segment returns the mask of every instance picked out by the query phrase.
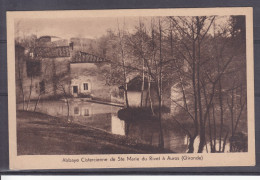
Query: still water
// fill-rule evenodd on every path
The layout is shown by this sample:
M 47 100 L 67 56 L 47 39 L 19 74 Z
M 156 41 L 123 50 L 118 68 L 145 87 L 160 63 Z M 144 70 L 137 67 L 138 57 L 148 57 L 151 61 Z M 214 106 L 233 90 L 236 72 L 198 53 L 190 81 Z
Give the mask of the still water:
M 143 143 L 152 145 L 157 146 L 159 141 L 159 125 L 155 122 L 127 122 L 118 118 L 117 113 L 120 109 L 120 107 L 102 104 L 89 102 L 79 101 L 70 101 L 69 106 L 69 121 L 75 123 L 91 127 L 114 134 L 119 135 L 126 136 L 137 139 Z M 164 141 L 165 148 L 177 153 L 183 153 L 187 152 L 189 140 L 187 136 L 178 127 L 174 128 L 169 128 L 168 129 L 166 125 L 163 129 Z M 65 101 L 41 101 L 38 105 L 36 111 L 56 117 L 67 118 L 68 114 L 68 107 Z M 29 111 L 34 109 L 35 102 L 30 102 Z M 195 147 L 195 153 L 197 147 L 199 143 L 199 139 L 197 138 L 194 143 Z M 22 104 L 18 105 L 18 109 L 22 109 Z M 206 147 L 204 152 L 207 152 Z M 229 150 L 228 146 L 226 149 Z

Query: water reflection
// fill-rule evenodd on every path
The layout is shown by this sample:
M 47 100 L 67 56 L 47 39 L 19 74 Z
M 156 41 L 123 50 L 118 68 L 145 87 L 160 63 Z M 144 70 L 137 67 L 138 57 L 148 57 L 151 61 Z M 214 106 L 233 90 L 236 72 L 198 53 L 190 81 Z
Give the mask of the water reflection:
M 198 135 L 194 141 L 194 152 L 198 152 L 200 140 L 200 138 Z M 211 145 L 209 141 L 207 141 L 206 145 L 205 145 L 202 153 L 211 153 Z M 230 152 L 230 144 L 228 141 L 225 146 L 225 148 L 224 152 L 227 153 L 225 152 Z M 220 141 L 216 139 L 216 141 L 215 148 L 217 152 L 219 150 L 220 142 Z M 186 134 L 185 139 L 185 140 L 184 144 L 188 145 L 189 143 L 189 138 Z M 221 147 L 223 148 L 224 143 L 223 138 L 221 142 Z
M 43 101 L 37 106 L 37 111 L 43 113 L 53 116 L 66 118 L 69 114 L 69 120 L 75 123 L 88 126 L 108 132 L 114 134 L 128 136 L 137 139 L 143 143 L 152 145 L 157 146 L 159 141 L 159 127 L 158 122 L 154 121 L 146 121 L 142 122 L 136 121 L 125 121 L 118 118 L 117 113 L 120 109 L 120 107 L 88 102 L 81 102 L 71 101 L 68 108 L 66 102 L 60 101 Z M 179 127 L 173 128 L 168 128 L 166 124 L 163 130 L 165 148 L 173 151 L 178 153 L 182 153 L 187 152 L 189 142 L 189 138 L 183 133 Z M 198 152 L 199 138 L 198 136 L 194 143 L 194 152 Z M 210 151 L 210 146 L 208 142 L 204 149 L 204 152 Z M 33 111 L 35 102 L 31 102 L 29 110 Z M 227 144 L 224 152 L 228 152 L 229 148 L 229 144 Z M 18 105 L 18 109 L 22 109 L 22 105 Z M 216 149 L 219 146 L 218 141 L 216 142 Z
M 117 116 L 117 114 L 111 114 L 111 131 L 113 134 L 122 135 L 126 135 L 125 127 L 125 123 L 124 121 L 119 119 Z

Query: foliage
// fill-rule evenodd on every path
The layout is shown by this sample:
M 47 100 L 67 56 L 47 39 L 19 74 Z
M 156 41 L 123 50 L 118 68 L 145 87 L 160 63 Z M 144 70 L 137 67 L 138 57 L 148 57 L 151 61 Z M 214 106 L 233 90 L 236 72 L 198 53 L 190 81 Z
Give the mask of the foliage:
M 131 107 L 122 109 L 118 111 L 118 117 L 123 120 L 128 121 L 158 121 L 158 119 L 157 115 L 159 112 L 159 107 L 157 106 L 158 107 L 154 107 L 155 115 L 153 115 L 150 108 L 148 107 Z M 170 109 L 168 107 L 164 106 L 162 106 L 161 109 L 162 113 L 169 113 Z

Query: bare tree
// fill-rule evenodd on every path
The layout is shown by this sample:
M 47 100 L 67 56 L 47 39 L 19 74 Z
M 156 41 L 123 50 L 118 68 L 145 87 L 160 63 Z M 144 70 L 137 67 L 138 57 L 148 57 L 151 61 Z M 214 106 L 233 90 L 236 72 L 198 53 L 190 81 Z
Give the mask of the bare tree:
M 225 148 L 221 145 L 224 123 L 224 112 L 223 91 L 223 77 L 228 73 L 227 69 L 231 66 L 235 55 L 232 50 L 229 54 L 224 51 L 229 44 L 232 48 L 232 42 L 227 34 L 228 26 L 218 30 L 218 39 L 208 32 L 214 28 L 216 16 L 206 17 L 169 17 L 169 19 L 172 24 L 170 28 L 171 49 L 175 49 L 175 55 L 186 63 L 178 63 L 173 57 L 174 66 L 176 69 L 180 91 L 182 95 L 182 103 L 175 100 L 172 100 L 177 106 L 186 112 L 193 121 L 194 129 L 192 134 L 189 129 L 185 129 L 190 138 L 189 152 L 194 152 L 193 144 L 195 139 L 199 134 L 200 141 L 198 149 L 198 153 L 202 152 L 206 144 L 206 124 L 208 122 L 211 151 L 215 151 L 216 145 L 216 112 L 214 104 L 216 102 L 220 110 L 219 111 L 220 129 L 218 134 L 220 143 L 219 150 L 223 152 Z M 220 44 L 219 48 L 214 48 L 210 49 L 208 46 L 215 43 Z M 224 136 L 223 144 L 225 147 L 228 135 L 228 130 Z M 177 40 L 175 46 L 172 45 L 173 32 Z M 212 129 L 211 116 L 213 121 L 213 131 Z M 187 101 L 187 96 L 189 100 L 193 99 L 193 101 Z M 183 68 L 189 69 L 186 72 Z M 218 53 L 213 53 L 215 49 Z
M 34 107 L 34 112 L 35 112 L 40 101 L 41 96 L 45 93 L 46 93 L 45 86 L 45 79 L 47 74 L 47 70 L 49 67 L 47 64 L 41 73 L 41 79 L 40 83 L 39 90 L 38 89 L 39 93 Z M 43 86 L 45 87 L 42 87 Z
M 24 70 L 23 72 L 24 66 L 23 68 L 24 64 L 24 53 L 21 53 L 19 49 L 19 46 L 16 46 L 16 58 L 18 62 L 17 63 L 18 66 L 16 67 L 18 70 L 18 84 L 21 91 L 22 97 L 23 106 L 23 110 L 25 110 L 25 99 L 24 84 Z
M 128 97 L 127 82 L 127 77 L 125 63 L 125 56 L 124 45 L 124 28 L 122 32 L 121 32 L 121 31 L 119 27 L 119 22 L 118 24 L 118 35 L 120 48 L 121 56 L 122 66 L 123 70 L 124 86 L 125 97 L 126 105 L 127 109 L 129 106 Z M 121 33 L 122 33 L 123 33 L 122 35 Z

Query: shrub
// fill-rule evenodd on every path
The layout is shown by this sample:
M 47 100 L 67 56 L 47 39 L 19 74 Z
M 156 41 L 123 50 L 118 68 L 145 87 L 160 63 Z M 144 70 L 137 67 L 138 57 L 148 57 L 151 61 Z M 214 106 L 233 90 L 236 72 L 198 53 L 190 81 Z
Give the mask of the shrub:
M 156 107 L 155 106 L 154 111 L 155 112 L 154 116 L 150 108 L 151 107 L 130 107 L 128 108 L 122 109 L 118 111 L 118 116 L 121 120 L 130 121 L 154 121 L 158 119 L 158 115 L 159 109 L 160 108 Z M 166 113 L 170 112 L 170 109 L 167 107 L 163 106 L 161 109 L 162 113 Z

